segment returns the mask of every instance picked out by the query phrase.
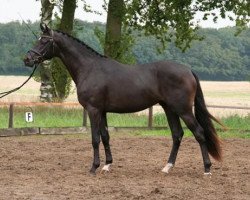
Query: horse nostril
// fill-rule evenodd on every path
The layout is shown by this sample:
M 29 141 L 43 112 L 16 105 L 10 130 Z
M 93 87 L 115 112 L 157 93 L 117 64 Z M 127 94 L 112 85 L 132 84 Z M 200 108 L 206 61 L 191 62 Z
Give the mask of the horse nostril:
M 29 61 L 28 57 L 26 57 L 23 59 L 24 63 L 27 63 Z
M 27 66 L 32 66 L 33 65 L 29 57 L 26 56 L 23 60 L 24 64 Z

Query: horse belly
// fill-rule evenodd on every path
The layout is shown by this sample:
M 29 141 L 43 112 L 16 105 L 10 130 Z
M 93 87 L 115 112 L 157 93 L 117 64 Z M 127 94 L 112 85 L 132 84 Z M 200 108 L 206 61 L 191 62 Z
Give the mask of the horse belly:
M 137 90 L 137 88 L 130 88 L 129 91 L 125 90 L 121 88 L 120 90 L 109 95 L 109 100 L 107 103 L 107 112 L 127 113 L 136 112 L 143 110 L 152 106 L 159 102 L 157 95 L 154 95 L 153 92 L 147 89 L 141 89 L 141 88 Z
M 113 106 L 112 105 L 108 107 L 107 108 L 106 112 L 119 113 L 129 113 L 138 112 L 146 109 L 156 104 L 157 103 L 152 103 L 150 104 L 138 105 L 138 104 L 136 105 L 132 105 L 118 106 L 117 105 Z

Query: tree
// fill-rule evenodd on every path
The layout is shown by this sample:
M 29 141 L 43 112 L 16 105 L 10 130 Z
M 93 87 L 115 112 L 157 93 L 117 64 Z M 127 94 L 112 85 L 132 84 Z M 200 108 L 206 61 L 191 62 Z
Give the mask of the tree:
M 134 42 L 134 38 L 130 35 L 126 34 L 126 28 L 127 27 L 123 26 L 124 18 L 126 13 L 124 0 L 110 0 L 108 4 L 107 13 L 106 32 L 104 36 L 103 32 L 97 29 L 96 28 L 95 33 L 103 46 L 104 50 L 104 54 L 109 57 L 113 58 L 123 63 L 131 63 L 129 64 L 135 63 L 135 58 L 132 53 L 132 49 Z
M 55 86 L 56 96 L 55 100 L 58 101 L 62 101 L 66 98 L 68 97 L 70 90 L 71 86 L 71 82 L 72 80 L 66 68 L 59 58 L 54 58 L 53 61 L 52 69 L 53 81 Z M 76 7 L 76 0 L 64 0 L 63 3 L 62 16 L 60 22 L 58 26 L 58 29 L 66 33 L 71 34 L 73 30 L 74 16 L 75 11 Z
M 250 2 L 247 0 L 236 1 L 222 0 L 209 1 L 211 0 L 160 0 L 110 0 L 109 4 L 107 26 L 106 38 L 112 38 L 112 30 L 108 27 L 115 27 L 114 33 L 116 39 L 122 38 L 121 33 L 117 30 L 121 30 L 121 20 L 124 27 L 127 27 L 127 30 L 136 29 L 144 32 L 145 35 L 154 35 L 162 43 L 162 49 L 166 49 L 166 43 L 169 42 L 174 41 L 176 46 L 180 48 L 183 51 L 190 47 L 191 42 L 194 40 L 200 40 L 204 38 L 196 33 L 199 28 L 199 23 L 195 19 L 195 15 L 199 12 L 203 13 L 203 20 L 207 20 L 211 16 L 215 24 L 219 17 L 224 18 L 228 18 L 236 21 L 236 25 L 238 28 L 237 33 L 246 28 L 247 24 L 250 20 Z M 108 52 L 115 52 L 115 49 L 119 49 L 120 42 L 114 42 L 119 46 L 111 45 L 110 45 L 108 40 L 105 48 L 109 49 Z M 109 20 L 109 16 L 111 18 L 117 15 L 119 23 L 115 20 Z M 125 9 L 122 8 L 124 4 Z
M 53 80 L 51 72 L 51 62 L 49 61 L 44 61 L 40 66 L 40 76 L 41 80 L 40 93 L 41 91 L 40 100 L 43 102 L 52 102 L 55 96 L 55 91 L 53 83 Z M 52 23 L 52 17 L 54 5 L 49 1 L 51 0 L 41 0 L 42 7 L 41 10 L 41 23 L 43 23 L 50 27 Z
M 71 79 L 66 68 L 63 64 L 59 59 L 56 58 L 51 61 L 45 61 L 41 66 L 40 72 L 41 82 L 41 98 L 40 96 L 41 101 L 49 102 L 54 101 L 63 101 L 69 94 L 71 86 Z M 42 14 L 41 22 L 46 24 L 51 27 L 52 25 L 52 19 L 53 9 L 56 4 L 62 12 L 62 17 L 57 19 L 58 23 L 55 23 L 56 28 L 66 33 L 71 34 L 73 29 L 74 17 L 76 6 L 76 0 L 60 0 L 56 1 L 46 0 L 41 0 L 42 6 Z M 53 4 L 50 2 L 54 2 Z
M 124 0 L 110 0 L 108 6 L 108 10 L 106 26 L 105 44 L 104 49 L 104 54 L 113 58 L 119 58 L 119 50 L 121 47 L 122 28 L 122 24 L 125 13 L 125 9 Z
M 61 22 L 59 28 L 63 32 L 71 34 L 73 29 L 74 17 L 76 6 L 76 1 L 78 0 L 64 0 L 63 3 L 63 8 Z

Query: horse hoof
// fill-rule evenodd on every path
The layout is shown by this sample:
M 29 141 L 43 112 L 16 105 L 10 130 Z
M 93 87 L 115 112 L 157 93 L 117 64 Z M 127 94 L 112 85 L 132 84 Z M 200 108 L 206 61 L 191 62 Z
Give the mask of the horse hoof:
M 204 175 L 205 176 L 211 177 L 212 175 L 212 173 L 210 172 L 205 172 Z
M 111 166 L 111 164 L 108 164 L 104 165 L 104 166 L 101 171 L 101 173 L 103 173 L 110 172 Z
M 95 176 L 96 174 L 97 173 L 90 170 L 89 172 L 91 176 L 92 175 Z
M 174 167 L 175 166 L 171 163 L 167 163 L 167 164 L 162 170 L 163 173 L 169 173 L 170 169 Z
M 91 168 L 89 172 L 91 175 L 96 175 L 96 169 Z

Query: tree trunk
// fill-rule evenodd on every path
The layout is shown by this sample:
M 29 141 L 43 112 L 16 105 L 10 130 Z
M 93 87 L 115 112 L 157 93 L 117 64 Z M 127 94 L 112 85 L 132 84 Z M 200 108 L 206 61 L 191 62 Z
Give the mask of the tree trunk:
M 71 33 L 73 29 L 74 16 L 76 7 L 76 0 L 64 0 L 63 6 L 62 17 L 59 29 L 64 32 L 71 34 Z
M 121 40 L 122 32 L 122 24 L 125 11 L 125 9 L 124 0 L 110 0 L 109 3 L 108 7 L 108 11 L 106 27 L 106 32 L 104 50 L 104 54 L 112 58 L 117 59 L 120 57 Z
M 69 94 L 71 86 L 71 82 L 72 80 L 66 68 L 63 64 L 60 59 L 55 58 L 54 60 L 53 58 L 53 65 L 52 70 L 55 88 L 56 88 L 57 101 L 63 101 Z M 63 8 L 61 21 L 59 25 L 59 30 L 60 30 L 66 33 L 71 34 L 73 29 L 74 15 L 76 7 L 76 0 L 64 0 L 63 4 Z
M 51 69 L 51 65 L 50 61 L 45 61 L 41 64 L 40 73 L 41 80 L 40 93 L 40 100 L 43 102 L 51 102 L 53 99 L 55 95 L 54 91 L 55 91 L 52 78 Z M 43 23 L 50 27 L 52 22 L 52 17 L 54 5 L 49 2 L 51 1 L 47 0 L 41 0 L 42 7 L 41 10 L 41 23 Z

